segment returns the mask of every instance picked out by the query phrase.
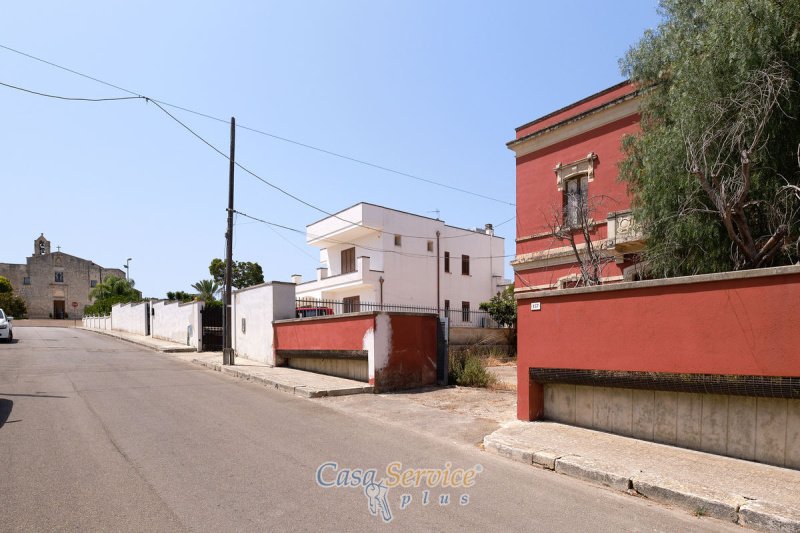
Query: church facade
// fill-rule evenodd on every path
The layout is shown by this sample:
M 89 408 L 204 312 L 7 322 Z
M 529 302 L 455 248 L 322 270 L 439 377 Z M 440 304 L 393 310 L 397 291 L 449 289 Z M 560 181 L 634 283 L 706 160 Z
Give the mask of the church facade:
M 58 251 L 51 252 L 51 243 L 41 234 L 34 242 L 33 256 L 26 258 L 26 264 L 0 263 L 0 275 L 8 278 L 17 294 L 25 300 L 29 318 L 82 318 L 84 307 L 92 303 L 89 294 L 91 289 L 110 275 L 120 278 L 125 278 L 125 273 L 120 269 L 103 267 L 91 261 Z

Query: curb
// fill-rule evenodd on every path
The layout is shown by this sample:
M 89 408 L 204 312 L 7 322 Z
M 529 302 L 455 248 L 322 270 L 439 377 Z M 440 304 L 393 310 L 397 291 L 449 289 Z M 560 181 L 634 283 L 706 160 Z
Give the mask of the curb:
M 551 450 L 533 451 L 515 443 L 508 443 L 489 435 L 484 438 L 484 449 L 488 452 L 516 461 L 535 466 L 631 494 L 638 494 L 651 500 L 676 506 L 704 516 L 709 516 L 756 529 L 768 531 L 800 532 L 800 516 L 797 511 L 766 501 L 758 501 L 728 494 L 716 493 L 704 488 L 683 485 L 673 480 L 659 476 L 627 472 L 617 467 L 572 454 L 558 453 Z
M 77 327 L 76 329 L 92 332 L 107 336 L 151 349 L 161 353 L 185 353 L 196 352 L 195 348 L 189 346 L 183 347 L 163 347 L 152 343 L 129 338 L 117 335 L 111 332 L 104 330 L 99 330 L 81 327 Z
M 339 396 L 372 392 L 373 387 L 368 385 L 346 389 L 327 390 L 313 389 L 302 385 L 298 386 L 289 385 L 261 376 L 253 375 L 218 363 L 205 361 L 198 359 L 193 359 L 192 362 L 201 366 L 248 381 L 256 382 L 268 387 L 288 393 L 307 398 L 314 398 Z

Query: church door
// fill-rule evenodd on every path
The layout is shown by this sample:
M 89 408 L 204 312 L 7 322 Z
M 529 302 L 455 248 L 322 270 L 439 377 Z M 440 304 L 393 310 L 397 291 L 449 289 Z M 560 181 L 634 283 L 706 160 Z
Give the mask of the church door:
M 65 301 L 61 300 L 53 300 L 53 318 L 58 319 L 63 319 L 65 312 Z

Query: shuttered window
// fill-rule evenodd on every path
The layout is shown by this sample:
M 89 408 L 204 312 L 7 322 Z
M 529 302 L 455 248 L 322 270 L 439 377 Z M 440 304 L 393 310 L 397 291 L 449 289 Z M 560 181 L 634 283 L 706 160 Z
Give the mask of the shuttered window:
M 355 247 L 347 249 L 341 251 L 341 274 L 351 273 L 356 271 Z

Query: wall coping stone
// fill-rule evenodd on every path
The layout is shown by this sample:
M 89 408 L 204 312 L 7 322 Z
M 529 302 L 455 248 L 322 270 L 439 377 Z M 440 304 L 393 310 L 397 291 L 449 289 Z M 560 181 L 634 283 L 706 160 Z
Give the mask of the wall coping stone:
M 526 290 L 515 293 L 515 300 L 525 300 L 596 293 L 622 291 L 634 289 L 654 288 L 716 282 L 732 280 L 759 278 L 796 274 L 800 274 L 800 265 L 786 266 L 727 272 L 659 279 L 616 283 L 600 285 L 562 289 L 542 290 Z

